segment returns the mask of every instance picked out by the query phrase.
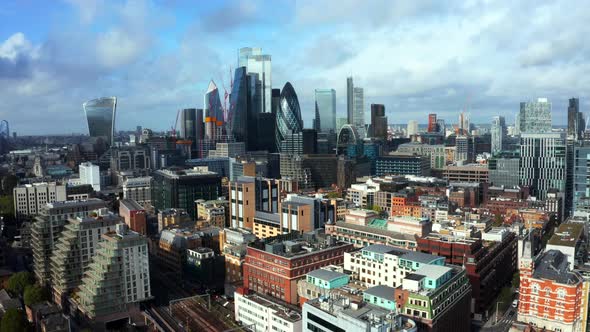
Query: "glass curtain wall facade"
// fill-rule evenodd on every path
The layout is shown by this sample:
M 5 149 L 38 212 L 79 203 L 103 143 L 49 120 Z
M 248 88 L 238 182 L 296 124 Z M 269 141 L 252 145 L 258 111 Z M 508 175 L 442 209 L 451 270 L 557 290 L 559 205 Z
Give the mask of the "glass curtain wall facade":
M 315 92 L 316 122 L 317 125 L 315 129 L 319 132 L 336 132 L 336 91 L 333 89 L 316 89 Z
M 271 60 L 271 56 L 262 54 L 262 48 L 257 48 L 246 47 L 238 49 L 238 67 L 246 67 L 247 74 L 256 73 L 261 83 L 261 101 L 259 110 L 257 113 L 271 112 L 272 106 L 272 81 Z
M 247 122 L 248 110 L 248 79 L 246 71 L 246 67 L 240 67 L 235 70 L 233 85 L 230 97 L 230 102 L 228 118 L 228 123 L 229 131 L 233 136 L 237 142 L 247 142 L 248 140 Z
M 114 140 L 115 122 L 117 99 L 116 97 L 104 97 L 102 98 L 94 99 L 83 103 L 83 107 L 88 123 L 89 135 L 96 138 L 100 137 L 105 139 L 110 146 Z
M 277 147 L 280 147 L 282 142 L 288 133 L 298 133 L 302 131 L 303 127 L 303 121 L 302 121 L 300 108 L 297 96 L 294 89 L 288 81 L 281 91 L 279 114 L 278 112 L 276 122 Z
M 566 141 L 563 133 L 528 134 L 524 132 L 521 136 L 520 173 L 520 185 L 531 186 L 531 194 L 542 200 L 546 200 L 547 192 L 551 189 L 556 189 L 561 192 L 565 192 L 566 172 Z
M 545 98 L 538 98 L 538 101 L 521 102 L 520 107 L 519 120 L 520 124 L 520 133 L 550 133 L 552 128 L 551 113 L 552 104 Z
M 500 153 L 503 149 L 503 142 L 506 136 L 506 127 L 505 118 L 502 116 L 495 116 L 493 119 L 491 129 L 491 149 L 492 155 Z

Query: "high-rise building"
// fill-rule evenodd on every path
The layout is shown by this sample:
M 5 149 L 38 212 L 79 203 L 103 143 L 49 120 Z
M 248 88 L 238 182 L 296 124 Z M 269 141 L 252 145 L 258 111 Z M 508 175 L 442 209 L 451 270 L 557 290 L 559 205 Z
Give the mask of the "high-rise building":
M 514 134 L 515 136 L 519 136 L 521 132 L 520 129 L 521 128 L 520 113 L 517 113 L 515 116 L 514 130 Z
M 228 183 L 230 215 L 230 227 L 235 228 L 245 228 L 251 230 L 253 229 L 253 224 L 255 212 L 256 201 L 255 178 L 244 176 L 239 178 L 235 181 L 232 181 Z
M 563 133 L 528 133 L 524 130 L 521 135 L 520 178 L 520 185 L 531 186 L 531 194 L 539 199 L 544 200 L 549 190 L 555 189 L 564 193 L 566 182 L 566 141 Z
M 262 48 L 254 48 L 247 47 L 238 49 L 238 67 L 246 67 L 246 73 L 254 73 L 258 75 L 258 80 L 260 80 L 261 88 L 261 102 L 259 105 L 260 109 L 255 113 L 268 113 L 272 112 L 272 101 L 271 56 L 262 54 Z
M 538 98 L 537 101 L 522 102 L 520 103 L 519 124 L 519 133 L 530 133 L 534 134 L 551 132 L 552 127 L 551 116 L 551 110 L 552 106 L 547 98 Z
M 579 140 L 583 138 L 583 133 L 585 129 L 585 120 L 582 113 L 579 109 L 579 98 L 570 98 L 569 101 L 568 112 L 567 110 L 568 118 L 568 128 L 567 130 L 568 138 L 571 138 L 575 140 Z
M 497 154 L 503 150 L 503 143 L 506 137 L 506 127 L 505 118 L 502 116 L 495 116 L 492 121 L 491 132 L 491 150 L 492 154 Z
M 490 159 L 488 164 L 489 170 L 489 181 L 491 185 L 500 187 L 513 188 L 519 185 L 520 181 L 519 173 L 520 167 L 520 159 L 518 155 L 496 155 Z
M 431 133 L 433 132 L 437 132 L 437 114 L 436 114 L 433 113 L 428 115 L 428 124 L 427 131 Z
M 590 178 L 590 146 L 585 145 L 583 146 L 577 146 L 574 148 L 573 167 L 573 212 L 577 211 L 590 212 L 590 184 L 587 179 Z
M 99 166 L 95 165 L 90 162 L 80 163 L 79 168 L 80 181 L 82 185 L 83 184 L 91 185 L 94 191 L 100 192 L 101 188 L 100 173 Z
M 80 286 L 77 299 L 78 309 L 87 317 L 96 323 L 105 323 L 116 317 L 120 319 L 129 317 L 131 311 L 139 312 L 139 302 L 152 298 L 150 283 L 149 260 L 147 239 L 139 234 L 128 230 L 126 224 L 118 224 L 115 232 L 111 231 L 102 235 L 100 243 L 96 250 L 96 255 L 93 255 L 93 263 L 89 265 Z
M 282 142 L 288 133 L 298 133 L 302 131 L 303 127 L 303 122 L 301 116 L 301 112 L 297 96 L 293 87 L 288 81 L 282 89 L 280 100 L 280 107 L 279 112 L 276 117 L 276 145 L 280 148 Z
M 37 281 L 42 285 L 47 285 L 51 282 L 50 260 L 57 243 L 57 240 L 63 230 L 68 218 L 85 217 L 92 211 L 106 207 L 106 203 L 98 199 L 91 199 L 84 201 L 67 201 L 48 203 L 42 207 L 40 212 L 31 226 L 31 231 L 34 271 Z
M 387 139 L 387 118 L 385 115 L 385 106 L 382 104 L 371 104 L 371 125 L 369 133 L 369 136 L 382 139 Z
M 152 203 L 157 210 L 162 210 L 170 208 L 177 208 L 186 210 L 191 217 L 195 218 L 195 201 L 199 199 L 211 200 L 216 199 L 221 195 L 221 176 L 217 173 L 209 171 L 207 168 L 199 167 L 193 169 L 175 170 L 158 170 L 153 173 L 152 196 Z
M 354 102 L 353 91 L 354 87 L 353 82 L 353 78 L 351 77 L 347 77 L 347 123 L 351 125 L 354 123 Z
M 409 139 L 412 135 L 416 135 L 418 132 L 418 122 L 415 120 L 409 120 L 407 126 L 407 130 L 406 135 Z
M 183 139 L 195 141 L 196 139 L 196 109 L 192 108 L 187 109 L 183 109 L 181 112 L 181 131 L 180 135 Z
M 462 112 L 461 112 L 459 116 L 458 133 L 458 134 L 463 135 L 469 135 L 470 133 L 471 126 L 470 121 L 470 117 L 468 113 Z
M 365 133 L 364 106 L 364 92 L 363 88 L 354 87 L 353 78 L 348 76 L 347 81 L 347 111 L 348 123 L 354 126 L 363 134 Z
M 66 201 L 66 186 L 55 183 L 50 183 L 43 182 L 39 183 L 27 184 L 15 187 L 13 191 L 14 209 L 16 216 L 23 215 L 33 216 L 39 213 L 40 210 L 45 204 L 62 201 Z
M 316 127 L 319 123 L 319 127 L 314 128 L 319 132 L 336 132 L 336 91 L 333 89 L 315 89 L 315 101 L 316 123 Z
M 219 91 L 214 81 L 211 81 L 204 96 L 205 127 L 205 137 L 206 139 L 215 141 L 220 139 L 223 134 L 223 125 L 224 117 Z
M 51 272 L 51 282 L 54 302 L 63 307 L 68 294 L 80 285 L 85 272 L 95 256 L 98 247 L 98 243 L 102 240 L 101 235 L 115 230 L 115 226 L 123 221 L 121 218 L 112 214 L 72 218 L 69 219 L 63 230 L 58 238 L 52 255 L 50 268 Z
M 445 120 L 443 119 L 437 119 L 437 132 L 444 137 L 445 135 L 446 137 L 446 127 Z
M 317 154 L 317 133 L 315 129 L 303 129 L 303 131 L 296 133 L 288 133 L 285 137 L 281 144 L 281 153 L 291 154 L 292 155 L 313 154 Z
M 248 142 L 248 135 L 249 129 L 248 124 L 249 108 L 248 97 L 249 87 L 248 76 L 246 71 L 246 67 L 237 67 L 235 71 L 232 90 L 229 98 L 230 98 L 228 119 L 229 133 L 231 133 L 237 142 Z
M 117 101 L 117 97 L 104 97 L 102 98 L 94 99 L 83 103 L 83 108 L 87 118 L 90 137 L 101 138 L 105 139 L 107 144 L 112 145 L 114 141 L 115 125 L 115 121 Z

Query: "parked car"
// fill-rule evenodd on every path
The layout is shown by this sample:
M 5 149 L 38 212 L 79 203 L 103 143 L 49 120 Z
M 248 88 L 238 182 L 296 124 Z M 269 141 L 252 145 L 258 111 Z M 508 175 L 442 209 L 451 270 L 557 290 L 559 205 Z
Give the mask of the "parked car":
M 518 301 L 516 298 L 512 303 L 512 307 L 517 308 L 518 306 Z

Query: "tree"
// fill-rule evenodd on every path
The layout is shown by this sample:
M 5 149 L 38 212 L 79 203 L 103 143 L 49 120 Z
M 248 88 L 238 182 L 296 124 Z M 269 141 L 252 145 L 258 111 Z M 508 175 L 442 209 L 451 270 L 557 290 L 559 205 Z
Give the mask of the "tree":
M 370 209 L 378 213 L 381 213 L 382 209 L 380 206 L 376 205 L 372 205 Z
M 3 177 L 1 181 L 2 192 L 6 195 L 12 195 L 13 193 L 13 189 L 17 186 L 19 182 L 19 178 L 16 176 L 11 174 Z
M 3 195 L 5 196 L 0 196 L 0 214 L 5 215 L 14 215 L 14 209 L 13 196 L 11 195 Z
M 502 218 L 501 214 L 497 213 L 495 216 L 495 220 L 494 221 L 493 226 L 497 227 L 502 226 L 503 222 L 503 218 Z
M 10 277 L 8 280 L 7 289 L 9 292 L 15 296 L 20 296 L 23 292 L 27 286 L 34 284 L 34 280 L 33 275 L 29 272 L 18 272 Z
M 341 194 L 335 191 L 333 192 L 331 192 L 327 194 L 327 198 L 332 199 L 341 198 Z
M 38 285 L 27 285 L 24 291 L 24 301 L 25 305 L 29 306 L 29 307 L 35 304 L 48 300 L 48 294 L 45 288 Z
M 23 313 L 22 311 L 15 308 L 11 308 L 7 310 L 2 318 L 0 325 L 0 332 L 23 332 L 27 331 L 27 328 Z

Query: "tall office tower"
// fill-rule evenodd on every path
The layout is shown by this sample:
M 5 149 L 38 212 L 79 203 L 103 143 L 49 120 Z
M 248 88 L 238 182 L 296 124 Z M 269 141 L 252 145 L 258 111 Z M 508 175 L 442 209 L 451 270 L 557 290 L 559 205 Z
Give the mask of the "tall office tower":
M 239 67 L 235 69 L 232 91 L 229 98 L 230 102 L 228 113 L 227 125 L 229 126 L 228 134 L 231 134 L 237 142 L 248 142 L 248 134 L 249 130 L 248 123 L 248 117 L 249 113 L 248 104 L 248 76 L 246 71 L 246 67 Z
M 515 116 L 514 134 L 514 136 L 519 136 L 521 132 L 520 131 L 520 122 L 521 124 L 520 117 L 520 113 L 517 113 Z
M 101 98 L 95 99 L 83 103 L 83 108 L 87 118 L 90 137 L 102 138 L 106 140 L 107 144 L 112 145 L 114 141 L 116 108 L 117 102 L 117 97 L 105 97 Z
M 354 99 L 354 123 L 362 137 L 364 137 L 366 132 L 365 128 L 364 107 L 364 89 L 362 88 L 354 87 L 353 91 Z
M 277 114 L 273 113 L 258 113 L 257 132 L 257 150 L 262 151 L 268 151 L 269 153 L 273 153 L 277 152 L 278 148 L 276 145 L 276 124 Z
M 503 150 L 503 143 L 505 139 L 506 135 L 506 127 L 505 118 L 502 116 L 495 116 L 492 121 L 491 132 L 491 151 L 492 155 L 499 153 Z
M 347 123 L 352 125 L 354 122 L 354 104 L 353 89 L 354 91 L 353 79 L 352 77 L 347 77 Z
M 79 165 L 79 169 L 80 181 L 83 184 L 88 184 L 92 186 L 94 191 L 101 191 L 100 174 L 99 166 L 95 165 L 90 162 L 84 162 Z
M 261 83 L 261 102 L 259 111 L 255 113 L 271 112 L 272 106 L 272 91 L 271 68 L 271 56 L 262 54 L 262 48 L 254 48 L 246 47 L 238 49 L 238 67 L 246 67 L 247 73 L 256 73 Z
M 321 118 L 319 112 L 319 110 L 317 106 L 317 102 L 316 101 L 315 115 L 314 119 L 312 121 L 312 128 L 318 132 L 321 132 Z
M 109 232 L 103 234 L 92 263 L 85 274 L 80 286 L 77 299 L 78 307 L 82 313 L 92 320 L 100 323 L 106 319 L 121 318 L 129 317 L 129 310 L 139 311 L 139 302 L 147 300 L 151 298 L 148 246 L 146 238 L 135 232 L 128 230 L 126 224 L 117 224 L 115 232 Z
M 436 114 L 433 113 L 428 115 L 428 124 L 427 131 L 430 133 L 439 131 L 437 129 L 437 114 Z
M 407 130 L 406 135 L 409 139 L 412 135 L 416 135 L 418 132 L 418 122 L 415 120 L 409 120 L 407 126 Z
M 442 136 L 446 136 L 446 127 L 445 120 L 443 119 L 437 119 L 436 124 L 437 122 L 437 130 Z
M 204 96 L 205 127 L 205 138 L 214 141 L 219 140 L 223 133 L 223 125 L 224 117 L 220 98 L 219 91 L 214 81 L 211 81 Z
M 470 119 L 469 114 L 465 113 L 466 112 L 461 112 L 459 116 L 458 127 L 458 134 L 461 135 L 469 135 L 470 133 Z
M 53 183 L 40 182 L 40 183 L 27 184 L 15 187 L 13 190 L 14 204 L 14 211 L 17 216 L 24 216 L 26 215 L 33 216 L 37 214 L 42 206 L 46 204 L 61 201 L 66 201 L 67 198 L 66 193 L 66 186 Z
M 550 133 L 552 128 L 551 115 L 551 103 L 545 98 L 538 98 L 536 102 L 532 101 L 520 103 L 519 123 L 520 125 L 519 129 L 520 133 Z
M 279 148 L 287 133 L 298 133 L 302 131 L 303 127 L 303 122 L 301 117 L 301 113 L 297 95 L 290 82 L 287 82 L 282 90 L 280 100 L 280 107 L 279 112 L 276 117 L 276 143 Z
M 590 184 L 587 179 L 590 178 L 590 145 L 586 145 L 581 146 L 577 146 L 574 148 L 573 167 L 573 203 L 572 210 L 575 211 L 590 212 Z
M 57 243 L 57 240 L 63 230 L 68 218 L 83 217 L 87 216 L 92 211 L 106 207 L 106 203 L 98 199 L 91 199 L 84 201 L 67 201 L 48 203 L 42 207 L 40 212 L 31 226 L 31 233 L 34 271 L 37 281 L 42 285 L 49 285 L 51 280 L 50 267 L 50 260 Z
M 315 89 L 315 99 L 316 119 L 320 120 L 315 122 L 320 124 L 320 128 L 314 128 L 320 132 L 336 132 L 336 91 L 333 89 Z
M 180 137 L 184 139 L 193 141 L 193 146 L 195 145 L 196 135 L 196 109 L 192 108 L 187 109 L 183 109 L 181 112 L 181 130 Z
M 317 154 L 317 131 L 314 129 L 304 129 L 298 133 L 288 133 L 285 138 L 282 142 L 281 149 L 281 153 L 289 154 L 293 155 L 312 154 Z
M 272 113 L 277 114 L 280 108 L 280 97 L 281 91 L 279 88 L 275 88 L 273 89 L 272 90 L 271 109 L 271 111 Z
M 197 140 L 202 140 L 204 137 L 204 122 L 203 109 L 198 108 L 200 109 L 196 109 L 195 126 L 195 136 Z
M 456 145 L 454 161 L 457 162 L 473 162 L 474 158 L 473 143 L 468 137 L 464 135 L 456 136 L 456 142 L 455 140 Z
M 566 188 L 566 141 L 563 133 L 529 133 L 523 132 L 521 135 L 520 178 L 520 185 L 531 186 L 531 194 L 542 200 L 547 197 L 547 192 L 551 189 L 556 189 L 559 191 L 564 192 Z
M 568 137 L 577 141 L 583 138 L 583 133 L 585 129 L 585 120 L 582 113 L 579 110 L 579 100 L 580 99 L 576 98 L 569 99 L 568 114 L 568 127 L 567 131 Z
M 106 214 L 93 217 L 84 217 L 70 218 L 58 238 L 52 255 L 50 264 L 52 289 L 54 302 L 63 308 L 68 294 L 75 289 L 81 284 L 82 278 L 93 258 L 98 247 L 98 243 L 102 240 L 101 235 L 111 231 L 115 230 L 115 225 L 122 222 L 121 218 L 112 214 Z
M 370 137 L 379 138 L 385 140 L 387 139 L 387 118 L 385 115 L 385 106 L 382 104 L 371 104 L 371 124 Z

